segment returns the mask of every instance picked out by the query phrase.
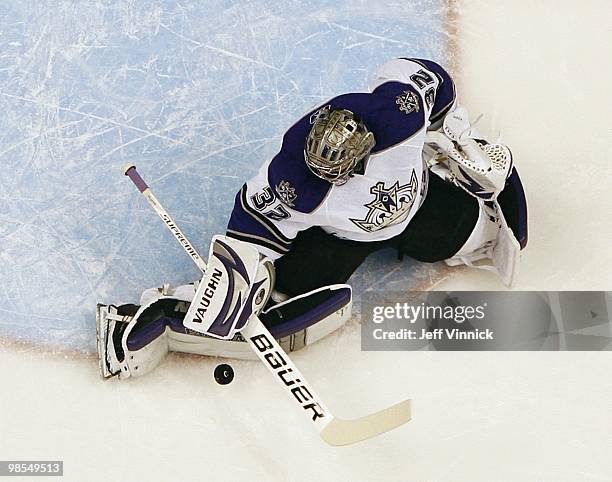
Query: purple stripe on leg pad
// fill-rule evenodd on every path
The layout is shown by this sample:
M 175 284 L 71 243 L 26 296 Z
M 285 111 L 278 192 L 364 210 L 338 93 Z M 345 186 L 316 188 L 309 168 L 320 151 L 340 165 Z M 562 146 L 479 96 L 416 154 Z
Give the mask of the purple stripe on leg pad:
M 156 339 L 164 333 L 166 326 L 170 324 L 170 318 L 166 317 L 163 317 L 139 329 L 138 328 L 129 335 L 127 341 L 127 346 L 130 351 L 136 351 L 146 346 L 151 342 Z

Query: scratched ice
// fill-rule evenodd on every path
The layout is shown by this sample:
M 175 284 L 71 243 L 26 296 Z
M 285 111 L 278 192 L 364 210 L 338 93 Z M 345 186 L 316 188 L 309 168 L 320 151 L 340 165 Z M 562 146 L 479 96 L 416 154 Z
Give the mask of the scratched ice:
M 300 2 L 263 1 L 149 2 L 144 0 L 105 2 L 26 2 L 7 0 L 0 5 L 0 278 L 0 336 L 90 351 L 94 349 L 94 309 L 96 302 L 136 301 L 142 289 L 168 282 L 175 284 L 194 280 L 199 272 L 120 171 L 122 164 L 134 162 L 179 224 L 204 255 L 212 235 L 224 231 L 236 190 L 279 147 L 282 134 L 301 114 L 332 95 L 364 88 L 380 63 L 403 54 L 446 60 L 443 7 L 433 0 L 391 2 L 387 5 L 353 0 Z M 397 288 L 435 274 L 438 269 L 397 262 L 389 251 L 368 262 L 353 279 L 357 293 L 382 281 Z

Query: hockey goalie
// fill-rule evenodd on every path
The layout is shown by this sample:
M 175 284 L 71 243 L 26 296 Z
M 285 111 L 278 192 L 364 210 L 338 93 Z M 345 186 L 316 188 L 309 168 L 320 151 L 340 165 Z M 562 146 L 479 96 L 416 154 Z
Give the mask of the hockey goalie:
M 517 275 L 520 252 L 527 244 L 527 208 L 523 188 L 508 145 L 487 140 L 475 128 L 466 109 L 456 105 L 455 85 L 447 72 L 434 61 L 402 58 L 390 61 L 381 68 L 369 92 L 344 94 L 326 101 L 298 120 L 284 135 L 281 148 L 237 194 L 225 235 L 214 236 L 209 253 L 209 265 L 203 279 L 185 286 L 147 289 L 137 305 L 97 305 L 98 347 L 102 376 L 126 378 L 143 375 L 158 365 L 168 351 L 240 358 L 255 357 L 240 332 L 251 316 L 257 316 L 286 351 L 293 351 L 315 342 L 338 328 L 350 317 L 352 293 L 347 281 L 364 259 L 377 250 L 392 247 L 401 255 L 426 263 L 444 261 L 450 266 L 463 265 L 493 271 L 509 287 Z

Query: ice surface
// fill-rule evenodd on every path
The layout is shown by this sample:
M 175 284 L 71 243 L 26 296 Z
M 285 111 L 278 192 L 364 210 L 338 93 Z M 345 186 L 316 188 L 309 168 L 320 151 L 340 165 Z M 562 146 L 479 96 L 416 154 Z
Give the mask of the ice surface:
M 283 132 L 305 112 L 335 94 L 364 89 L 378 66 L 392 57 L 411 55 L 447 60 L 444 2 L 424 0 L 414 2 L 318 1 L 311 2 L 251 1 L 162 2 L 136 1 L 89 2 L 22 2 L 17 0 L 0 3 L 0 161 L 3 175 L 0 185 L 0 336 L 90 351 L 94 345 L 94 309 L 96 302 L 135 302 L 146 287 L 190 282 L 200 274 L 130 183 L 121 174 L 120 167 L 127 162 L 135 163 L 158 197 L 203 255 L 213 234 L 224 232 L 235 193 L 263 162 L 277 152 Z M 407 260 L 399 268 L 390 255 L 381 254 L 389 268 L 380 268 L 388 281 L 410 278 L 413 268 Z M 356 287 L 379 281 L 365 266 L 355 280 Z M 419 272 L 420 276 L 432 277 L 432 267 Z

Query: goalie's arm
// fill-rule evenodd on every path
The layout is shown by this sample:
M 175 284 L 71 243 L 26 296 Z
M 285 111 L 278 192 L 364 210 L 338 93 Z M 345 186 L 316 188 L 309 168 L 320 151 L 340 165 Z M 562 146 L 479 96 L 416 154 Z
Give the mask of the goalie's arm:
M 268 218 L 254 207 L 252 201 L 249 197 L 255 197 L 257 194 L 249 196 L 249 190 L 246 183 L 236 195 L 235 201 L 226 232 L 229 237 L 255 245 L 262 254 L 272 259 L 276 259 L 289 252 L 293 240 L 282 232 L 278 227 L 274 221 Z M 260 193 L 268 194 L 271 191 L 269 187 L 261 189 Z
M 272 160 L 261 168 L 258 174 L 242 186 L 236 197 L 226 232 L 227 236 L 255 245 L 262 255 L 274 260 L 289 252 L 293 242 L 298 233 L 317 224 L 317 218 L 312 212 L 305 210 L 298 200 L 310 197 L 311 186 L 288 181 L 294 170 L 284 171 L 288 164 L 294 165 L 294 156 L 285 138 L 282 149 Z M 298 197 L 295 193 L 298 188 L 305 193 Z M 300 157 L 301 168 L 307 169 Z
M 435 89 L 434 102 L 429 119 L 431 123 L 428 129 L 433 130 L 438 129 L 442 124 L 444 117 L 453 110 L 456 104 L 456 89 L 455 84 L 449 73 L 440 65 L 430 60 L 422 59 L 407 59 L 422 66 L 429 72 L 436 76 L 438 82 Z
M 377 77 L 372 86 L 373 90 L 387 82 L 399 82 L 411 86 L 419 93 L 427 110 L 429 123 L 428 129 L 438 129 L 441 125 L 443 118 L 454 108 L 456 101 L 456 91 L 455 84 L 449 73 L 439 64 L 431 60 L 410 58 L 398 58 L 384 64 L 377 73 Z

